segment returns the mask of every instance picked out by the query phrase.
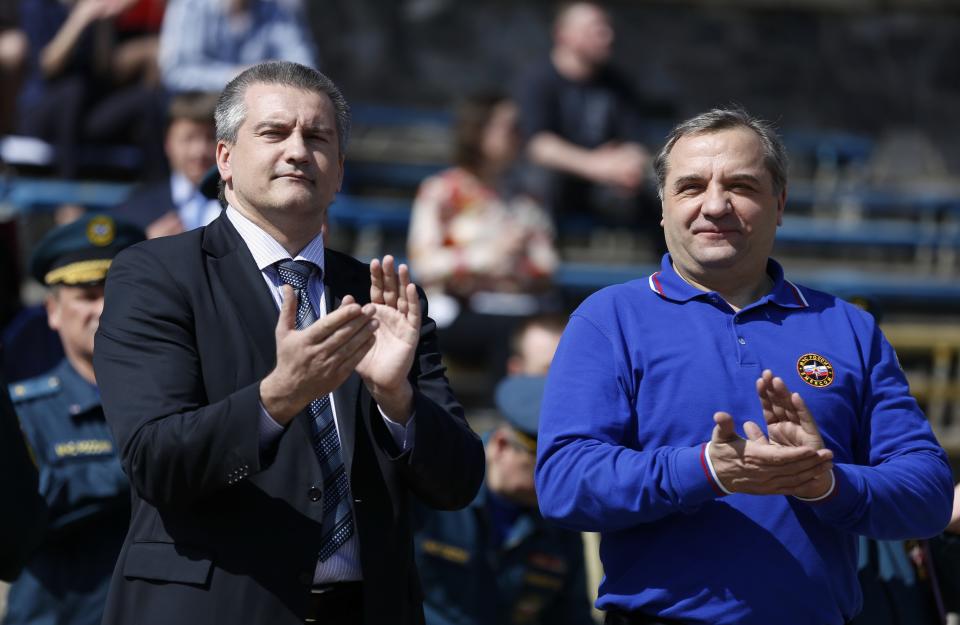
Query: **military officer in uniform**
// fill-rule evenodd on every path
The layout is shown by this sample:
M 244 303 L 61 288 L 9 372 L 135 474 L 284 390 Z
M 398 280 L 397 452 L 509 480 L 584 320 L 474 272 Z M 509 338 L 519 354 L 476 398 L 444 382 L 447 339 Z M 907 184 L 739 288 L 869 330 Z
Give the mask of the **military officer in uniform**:
M 500 381 L 495 391 L 495 404 L 507 421 L 485 436 L 487 467 L 485 481 L 473 503 L 465 509 L 451 512 L 421 509 L 419 516 L 420 528 L 416 538 L 416 555 L 425 595 L 424 606 L 427 625 L 583 625 L 592 623 L 587 595 L 582 541 L 579 534 L 548 525 L 538 512 L 533 476 L 538 418 L 545 377 L 513 376 Z
M 9 389 L 19 422 L 39 469 L 39 489 L 48 510 L 41 546 L 28 558 L 25 569 L 11 587 L 4 624 L 99 625 L 109 581 L 129 520 L 129 488 L 103 415 L 92 363 L 93 343 L 103 305 L 103 285 L 111 260 L 121 249 L 144 238 L 138 227 L 122 224 L 105 215 L 91 215 L 52 231 L 39 242 L 31 261 L 31 274 L 50 288 L 46 301 L 49 326 L 60 334 L 66 358 L 47 374 L 11 385 Z

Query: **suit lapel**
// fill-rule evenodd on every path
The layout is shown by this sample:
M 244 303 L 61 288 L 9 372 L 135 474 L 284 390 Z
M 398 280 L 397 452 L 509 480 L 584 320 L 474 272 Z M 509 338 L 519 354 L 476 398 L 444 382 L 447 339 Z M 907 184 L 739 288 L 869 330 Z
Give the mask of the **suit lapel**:
M 210 256 L 209 263 L 211 274 L 217 278 L 223 286 L 232 308 L 239 316 L 260 358 L 263 370 L 259 375 L 265 375 L 274 364 L 276 359 L 275 332 L 278 314 L 273 298 L 249 250 L 223 212 L 205 230 L 203 248 Z
M 333 393 L 337 414 L 337 425 L 341 443 L 341 451 L 347 475 L 351 475 L 352 462 L 356 440 L 356 420 L 362 417 L 358 399 L 362 381 L 357 373 L 353 372 Z M 336 261 L 336 257 L 326 253 L 325 257 L 324 286 L 324 296 L 328 314 L 339 307 L 344 296 L 351 294 L 363 304 L 369 296 L 358 293 L 358 285 L 349 285 L 345 279 L 345 270 Z

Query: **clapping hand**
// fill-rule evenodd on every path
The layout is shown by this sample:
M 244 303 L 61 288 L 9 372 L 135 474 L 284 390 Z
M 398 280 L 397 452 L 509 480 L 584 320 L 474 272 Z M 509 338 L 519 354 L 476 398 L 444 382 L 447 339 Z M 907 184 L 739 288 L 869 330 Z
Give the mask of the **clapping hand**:
M 408 379 L 420 336 L 421 308 L 416 286 L 410 281 L 409 270 L 405 263 L 396 268 L 394 258 L 388 254 L 381 262 L 375 258 L 370 264 L 371 282 L 370 303 L 363 307 L 365 312 L 371 307 L 373 317 L 377 322 L 373 346 L 356 366 L 356 371 L 364 381 L 372 396 L 386 415 L 398 423 L 405 423 L 412 414 L 412 388 Z
M 816 499 L 830 488 L 833 453 L 825 447 L 816 423 L 799 394 L 791 394 L 782 379 L 765 370 L 757 383 L 757 390 L 767 427 L 769 439 L 755 422 L 744 422 L 745 439 L 736 434 L 732 415 L 721 411 L 714 415 L 715 425 L 710 445 L 711 459 L 719 480 L 729 491 L 756 494 L 783 494 Z

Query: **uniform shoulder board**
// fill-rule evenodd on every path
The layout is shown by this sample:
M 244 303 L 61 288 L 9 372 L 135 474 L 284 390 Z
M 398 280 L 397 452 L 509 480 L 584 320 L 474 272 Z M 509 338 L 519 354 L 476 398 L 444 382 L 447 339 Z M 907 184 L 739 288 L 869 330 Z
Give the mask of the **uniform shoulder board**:
M 15 404 L 18 403 L 52 395 L 60 391 L 61 383 L 57 376 L 47 375 L 33 378 L 10 384 L 8 388 L 11 399 Z

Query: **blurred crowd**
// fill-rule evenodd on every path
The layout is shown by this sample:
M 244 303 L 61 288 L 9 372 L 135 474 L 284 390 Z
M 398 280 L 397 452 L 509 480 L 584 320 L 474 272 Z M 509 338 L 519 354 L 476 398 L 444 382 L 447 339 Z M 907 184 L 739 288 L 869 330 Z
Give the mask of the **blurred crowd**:
M 53 179 L 84 180 L 108 152 L 131 146 L 137 184 L 125 201 L 100 215 L 75 204 L 61 205 L 47 222 L 51 231 L 31 249 L 18 249 L 28 239 L 13 220 L 0 225 L 0 319 L 3 373 L 29 445 L 40 451 L 40 491 L 48 500 L 48 520 L 10 594 L 5 623 L 98 623 L 108 580 L 126 524 L 128 490 L 100 412 L 92 361 L 92 341 L 102 307 L 106 265 L 90 266 L 138 240 L 174 235 L 210 224 L 223 210 L 208 176 L 216 161 L 215 105 L 221 88 L 240 71 L 265 60 L 286 60 L 321 69 L 336 79 L 336 68 L 322 66 L 301 0 L 11 0 L 0 3 L 0 134 L 19 139 L 6 145 L 20 156 L 47 147 Z M 487 482 L 477 501 L 460 513 L 420 512 L 417 546 L 428 624 L 590 623 L 589 595 L 597 586 L 579 535 L 548 526 L 537 512 L 533 467 L 541 387 L 570 308 L 552 280 L 560 264 L 557 224 L 584 221 L 638 232 L 652 259 L 664 253 L 651 159 L 643 128 L 644 101 L 613 61 L 615 26 L 607 9 L 591 2 L 572 2 L 560 6 L 551 27 L 551 46 L 542 58 L 494 92 L 465 94 L 455 109 L 450 166 L 422 180 L 412 204 L 406 250 L 382 250 L 408 259 L 415 281 L 426 291 L 444 355 L 454 369 L 475 370 L 483 379 L 479 412 L 495 415 L 486 438 Z M 960 562 L 960 538 L 948 532 L 934 544 L 863 542 L 861 557 L 868 623 L 934 623 L 941 613 L 958 609 L 958 574 L 940 562 Z M 43 304 L 21 298 L 27 272 L 47 289 Z M 44 456 L 53 431 L 64 431 L 61 439 L 85 444 Z M 44 462 L 56 468 L 44 478 Z M 54 604 L 61 616 L 47 618 Z

